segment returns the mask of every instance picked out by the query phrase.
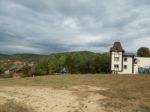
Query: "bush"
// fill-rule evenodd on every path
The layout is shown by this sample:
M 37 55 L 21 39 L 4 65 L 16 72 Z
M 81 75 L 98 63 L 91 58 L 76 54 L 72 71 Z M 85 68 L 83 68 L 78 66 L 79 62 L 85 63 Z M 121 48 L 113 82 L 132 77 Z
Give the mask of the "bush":
M 3 74 L 5 70 L 4 66 L 0 65 L 0 75 L 2 72 Z

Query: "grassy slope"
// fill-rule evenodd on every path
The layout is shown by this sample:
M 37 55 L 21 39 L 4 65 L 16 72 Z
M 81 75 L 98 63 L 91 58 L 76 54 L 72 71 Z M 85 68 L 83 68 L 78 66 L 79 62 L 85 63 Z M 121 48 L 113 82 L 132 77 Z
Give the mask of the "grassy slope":
M 66 89 L 71 86 L 80 85 L 86 85 L 102 87 L 109 88 L 107 91 L 94 91 L 97 93 L 103 95 L 108 97 L 102 101 L 103 100 L 98 101 L 103 104 L 105 108 L 106 106 L 106 110 L 111 111 L 131 112 L 150 112 L 150 76 L 146 75 L 141 76 L 133 75 L 69 75 L 63 76 L 65 75 L 60 75 L 58 76 L 48 76 L 32 78 L 12 79 L 8 79 L 0 80 L 0 86 L 43 86 L 57 88 L 66 88 Z

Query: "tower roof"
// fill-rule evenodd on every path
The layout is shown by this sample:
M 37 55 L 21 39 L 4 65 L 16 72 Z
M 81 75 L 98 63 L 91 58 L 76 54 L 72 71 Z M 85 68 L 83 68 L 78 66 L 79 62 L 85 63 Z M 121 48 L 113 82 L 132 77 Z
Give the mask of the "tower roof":
M 124 48 L 123 50 L 122 46 L 120 42 L 115 42 L 112 48 L 110 48 L 110 52 L 116 52 L 114 51 L 120 52 L 124 52 Z

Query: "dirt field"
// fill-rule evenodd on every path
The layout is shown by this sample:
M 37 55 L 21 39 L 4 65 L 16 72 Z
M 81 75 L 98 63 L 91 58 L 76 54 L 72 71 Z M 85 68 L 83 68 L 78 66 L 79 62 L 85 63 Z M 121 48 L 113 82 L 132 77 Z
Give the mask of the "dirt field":
M 9 108 L 9 106 L 5 108 L 4 104 L 6 104 L 13 101 L 22 106 L 20 109 L 21 111 L 23 106 L 29 108 L 28 110 L 22 112 L 33 112 L 33 110 L 36 112 L 150 112 L 150 76 L 132 76 L 127 75 L 123 76 L 105 75 L 74 75 L 70 76 L 48 76 L 32 78 L 10 79 L 0 79 L 0 112 L 20 112 L 13 110 L 8 111 L 8 110 L 3 111 L 3 109 Z M 19 106 L 17 106 L 10 108 L 15 108 Z M 13 105 L 11 103 L 8 105 Z M 2 106 L 4 108 L 1 110 Z M 31 111 L 29 110 L 34 109 Z
M 5 103 L 10 100 L 13 100 L 17 102 L 21 102 L 27 104 L 25 105 L 30 106 L 38 112 L 103 112 L 103 110 L 101 106 L 96 102 L 99 100 L 105 98 L 104 96 L 94 93 L 91 91 L 99 90 L 101 90 L 101 88 L 86 86 L 82 86 L 78 87 L 78 86 L 70 88 L 69 90 L 59 90 L 50 88 L 40 87 L 19 87 L 15 86 L 17 87 L 4 87 L 0 88 L 0 95 L 1 103 Z M 86 91 L 90 91 L 91 92 L 88 92 Z

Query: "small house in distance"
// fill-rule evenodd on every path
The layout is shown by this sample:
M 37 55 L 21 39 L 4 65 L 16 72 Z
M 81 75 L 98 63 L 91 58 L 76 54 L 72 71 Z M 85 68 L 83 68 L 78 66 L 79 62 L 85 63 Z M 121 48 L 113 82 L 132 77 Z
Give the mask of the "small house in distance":
M 145 73 L 149 72 L 150 74 L 150 58 L 146 57 L 137 57 L 132 53 L 126 53 L 122 46 L 120 42 L 115 42 L 113 46 L 113 47 L 110 48 L 111 60 L 111 70 L 113 74 L 134 74 Z

